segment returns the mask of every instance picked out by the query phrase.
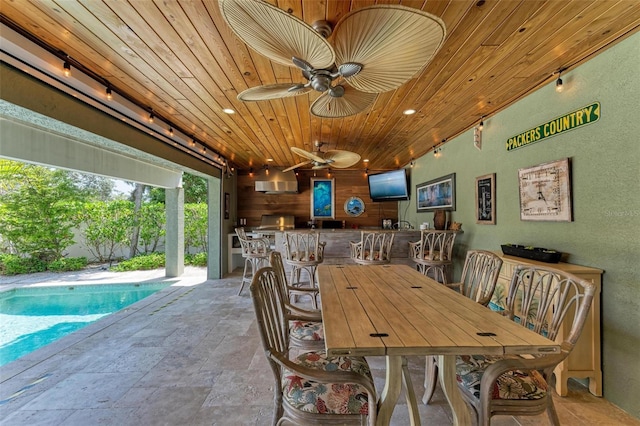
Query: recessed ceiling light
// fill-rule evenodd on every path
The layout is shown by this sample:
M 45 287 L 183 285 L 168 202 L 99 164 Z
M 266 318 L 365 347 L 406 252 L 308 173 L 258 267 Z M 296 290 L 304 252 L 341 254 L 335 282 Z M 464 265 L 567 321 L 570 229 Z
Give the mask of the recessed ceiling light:
M 223 112 L 227 114 L 234 114 L 235 112 L 234 110 L 229 108 L 225 108 L 224 110 L 223 108 Z
M 416 113 L 416 110 L 412 109 L 408 109 L 402 112 L 404 113 L 402 114 L 407 115 L 411 115 Z
M 268 162 L 272 162 L 275 161 L 271 158 L 267 158 L 266 161 Z
M 369 163 L 369 159 L 364 159 L 363 162 L 367 163 L 368 161 Z

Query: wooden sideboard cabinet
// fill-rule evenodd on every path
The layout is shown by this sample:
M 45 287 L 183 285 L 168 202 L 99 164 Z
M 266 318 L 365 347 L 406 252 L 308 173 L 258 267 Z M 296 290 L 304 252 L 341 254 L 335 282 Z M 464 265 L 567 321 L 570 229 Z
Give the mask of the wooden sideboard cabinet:
M 595 284 L 596 288 L 592 304 L 579 340 L 567 359 L 558 365 L 554 371 L 556 378 L 556 392 L 561 396 L 567 396 L 567 381 L 569 377 L 589 379 L 589 390 L 593 395 L 602 396 L 601 343 L 600 318 L 600 299 L 603 270 L 589 267 L 565 263 L 550 264 L 513 256 L 504 255 L 499 252 L 495 252 L 504 260 L 492 302 L 502 307 L 507 295 L 508 288 L 515 266 L 520 264 L 550 267 L 570 273 L 576 276 L 590 281 Z M 560 329 L 557 340 L 562 341 L 568 334 L 570 330 L 570 322 L 566 320 L 567 324 Z

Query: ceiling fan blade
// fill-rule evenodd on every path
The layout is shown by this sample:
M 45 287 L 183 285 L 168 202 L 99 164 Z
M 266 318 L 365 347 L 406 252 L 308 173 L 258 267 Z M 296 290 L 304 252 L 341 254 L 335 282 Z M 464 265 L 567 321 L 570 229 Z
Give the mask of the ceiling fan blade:
M 328 164 L 320 164 L 312 167 L 312 170 L 316 170 L 325 169 L 329 168 L 331 166 Z
M 340 118 L 356 114 L 361 112 L 368 108 L 375 100 L 378 94 L 374 93 L 368 93 L 359 91 L 349 86 L 345 86 L 344 96 L 338 97 L 333 97 L 327 92 L 318 97 L 311 105 L 310 110 L 313 115 L 324 118 Z
M 274 84 L 254 87 L 246 90 L 238 94 L 237 98 L 242 101 L 259 101 L 283 98 L 284 97 L 297 96 L 311 91 L 313 89 L 296 84 L 283 83 L 281 84 Z
M 354 63 L 362 65 L 362 70 L 356 74 L 344 78 L 356 89 L 371 93 L 380 93 L 396 89 L 422 71 L 442 46 L 446 33 L 445 24 L 441 19 L 418 9 L 396 5 L 376 5 L 356 10 L 346 15 L 336 26 L 333 33 L 333 40 L 337 64 Z
M 283 170 L 281 171 L 283 172 L 287 172 L 308 164 L 310 164 L 313 162 L 310 160 L 308 161 L 302 162 L 290 167 Z
M 330 150 L 325 153 L 324 157 L 325 161 L 329 162 L 331 167 L 340 168 L 347 168 L 355 164 L 360 160 L 361 156 L 358 154 L 350 151 L 340 150 Z
M 293 66 L 292 57 L 302 58 L 315 68 L 329 68 L 335 63 L 335 54 L 330 44 L 308 24 L 283 10 L 261 0 L 220 0 L 219 4 L 222 16 L 234 33 L 238 37 L 252 49 L 273 61 L 288 66 Z
M 324 163 L 325 160 L 323 158 L 316 155 L 312 153 L 296 147 L 291 147 L 291 151 L 296 154 L 300 156 L 308 159 L 314 161 L 312 162 Z

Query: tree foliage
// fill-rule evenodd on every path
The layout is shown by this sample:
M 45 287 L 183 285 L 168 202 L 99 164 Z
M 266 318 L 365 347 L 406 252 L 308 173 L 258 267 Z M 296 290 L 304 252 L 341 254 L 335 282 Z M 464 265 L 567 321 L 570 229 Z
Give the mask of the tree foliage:
M 142 245 L 145 254 L 156 251 L 161 240 L 165 235 L 166 231 L 165 227 L 166 221 L 165 207 L 164 204 L 156 203 L 145 203 L 142 206 L 138 216 L 138 220 L 140 228 L 139 233 L 139 245 Z
M 82 191 L 71 178 L 69 172 L 62 170 L 55 170 L 39 166 L 19 163 L 7 160 L 0 160 L 0 232 L 4 241 L 15 254 L 30 256 L 46 262 L 63 257 L 64 250 L 74 243 L 72 229 L 78 225 L 77 212 L 82 199 Z
M 207 183 L 204 178 L 186 173 L 184 173 L 183 178 L 184 200 L 185 204 L 207 203 Z M 165 203 L 165 190 L 162 188 L 151 188 L 149 192 L 149 197 L 151 202 L 161 203 Z
M 132 202 L 124 200 L 116 200 L 107 202 L 93 202 L 85 203 L 81 216 L 82 220 L 82 232 L 87 248 L 94 257 L 101 262 L 110 261 L 114 260 L 114 256 L 118 248 L 128 247 L 130 241 L 131 231 L 134 224 L 134 211 Z
M 133 200 L 115 199 L 112 194 L 114 185 L 110 179 L 0 159 L 0 274 L 28 273 L 47 270 L 76 270 L 86 265 L 87 258 L 65 258 L 65 250 L 74 243 L 74 230 L 82 235 L 86 247 L 92 256 L 100 262 L 113 261 L 119 250 L 133 244 L 134 229 L 139 226 L 139 245 L 146 254 L 156 253 L 166 233 L 166 220 L 164 200 L 164 190 L 153 187 L 141 201 L 140 209 L 136 211 Z M 185 202 L 185 250 L 207 251 L 207 185 L 206 180 L 196 176 L 184 174 Z M 193 255 L 195 264 L 206 264 L 206 253 Z
M 184 209 L 184 245 L 186 250 L 190 247 L 199 249 L 202 251 L 207 252 L 207 240 L 208 214 L 207 205 L 202 203 L 197 204 L 185 204 Z

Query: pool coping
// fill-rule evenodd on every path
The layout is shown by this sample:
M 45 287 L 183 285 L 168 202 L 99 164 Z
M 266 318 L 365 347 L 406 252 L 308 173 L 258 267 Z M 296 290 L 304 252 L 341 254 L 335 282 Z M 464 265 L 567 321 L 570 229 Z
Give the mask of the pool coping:
M 198 285 L 206 282 L 206 269 L 198 268 L 185 276 L 175 277 L 158 276 L 158 273 L 165 270 L 155 270 L 151 278 L 148 270 L 146 274 L 126 273 L 122 274 L 113 279 L 104 278 L 76 281 L 47 282 L 40 279 L 34 283 L 18 285 L 0 286 L 1 293 L 16 288 L 67 286 L 71 285 L 78 286 L 85 284 L 98 285 L 120 285 L 125 284 L 164 283 L 171 282 L 169 286 L 158 291 L 147 297 L 102 318 L 78 330 L 5 365 L 0 367 L 0 384 L 28 371 L 43 362 L 71 348 L 89 337 L 106 329 L 138 311 L 149 309 L 151 315 L 154 310 L 161 309 L 169 303 L 191 290 L 194 285 Z M 145 274 L 143 281 L 139 279 Z M 165 299 L 167 303 L 161 304 Z M 117 273 L 109 273 L 113 276 Z

